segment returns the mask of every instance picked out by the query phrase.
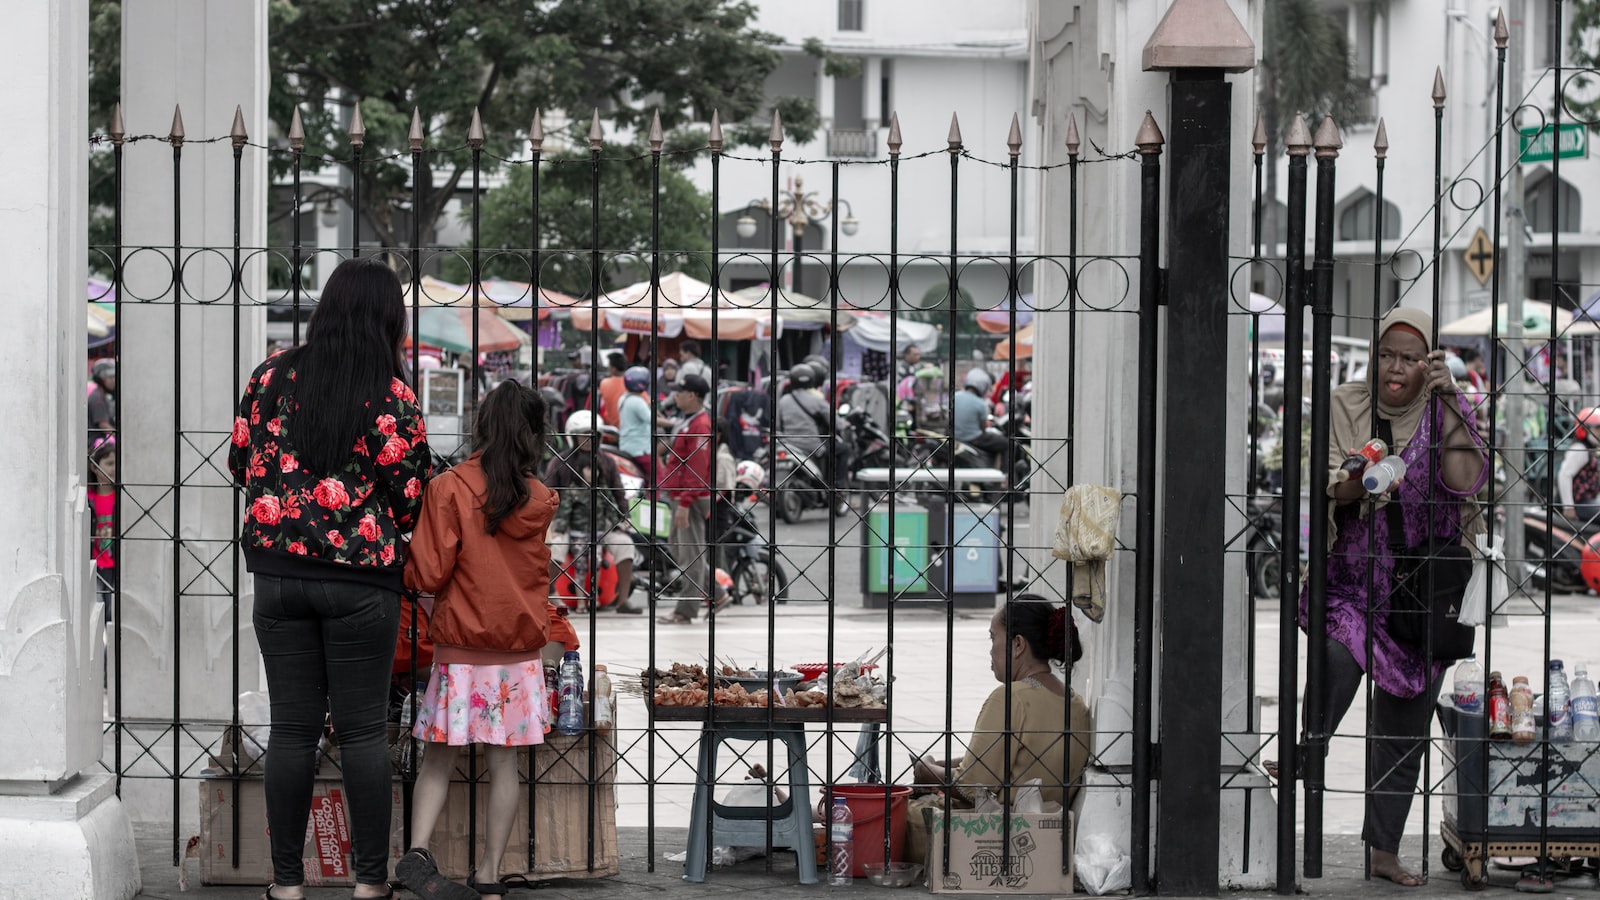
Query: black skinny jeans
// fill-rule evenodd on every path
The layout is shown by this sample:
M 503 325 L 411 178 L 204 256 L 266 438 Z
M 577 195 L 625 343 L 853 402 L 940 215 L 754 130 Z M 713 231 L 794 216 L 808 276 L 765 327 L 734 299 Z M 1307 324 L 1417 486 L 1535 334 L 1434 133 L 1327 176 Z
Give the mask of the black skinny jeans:
M 354 582 L 288 578 L 257 574 L 253 620 L 268 679 L 272 724 L 266 757 L 265 790 L 275 884 L 289 887 L 303 883 L 302 855 L 317 761 L 317 748 L 328 713 L 341 750 L 341 766 L 352 829 L 353 866 L 357 883 L 377 885 L 386 882 L 392 806 L 391 766 L 386 743 L 386 706 L 399 622 L 398 595 L 387 589 Z
M 1367 759 L 1364 841 L 1379 851 L 1398 852 L 1428 742 L 1431 718 L 1443 680 L 1442 674 L 1419 696 L 1401 699 L 1374 685 L 1372 693 L 1369 734 L 1370 755 Z M 1332 735 L 1352 704 L 1365 673 L 1349 651 L 1341 642 L 1327 637 L 1327 683 L 1322 733 Z

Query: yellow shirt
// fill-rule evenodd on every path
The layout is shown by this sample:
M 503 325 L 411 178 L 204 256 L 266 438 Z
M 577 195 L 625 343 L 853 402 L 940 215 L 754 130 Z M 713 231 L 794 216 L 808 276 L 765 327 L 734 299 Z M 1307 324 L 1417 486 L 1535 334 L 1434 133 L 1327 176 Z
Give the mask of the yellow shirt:
M 1009 749 L 1011 786 L 1039 779 L 1043 801 L 1069 804 L 1076 794 L 1089 754 L 1092 736 L 1088 708 L 1076 693 L 1071 698 L 1071 734 L 1067 733 L 1067 703 L 1061 696 L 1024 680 L 1011 683 L 1010 739 L 1006 737 L 1006 685 L 997 686 L 985 701 L 977 719 L 967 753 L 956 773 L 956 781 L 970 796 L 971 788 L 982 786 L 1009 803 L 1009 792 L 1002 794 L 1000 784 L 1007 782 L 1006 761 Z M 1063 785 L 1069 785 L 1064 798 Z

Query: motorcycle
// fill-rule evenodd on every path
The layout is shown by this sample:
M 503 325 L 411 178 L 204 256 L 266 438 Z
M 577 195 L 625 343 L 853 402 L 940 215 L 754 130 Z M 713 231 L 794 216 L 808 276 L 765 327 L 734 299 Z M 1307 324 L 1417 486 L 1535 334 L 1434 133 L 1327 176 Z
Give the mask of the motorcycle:
M 820 448 L 808 454 L 791 453 L 787 448 L 779 446 L 773 455 L 772 464 L 771 497 L 779 517 L 788 524 L 799 523 L 805 510 L 815 508 L 832 509 L 834 516 L 844 516 L 849 510 L 848 495 L 834 490 L 826 473 L 828 446 L 825 442 Z M 764 463 L 762 454 L 758 452 L 756 461 Z
M 734 603 L 744 603 L 747 599 L 763 604 L 769 595 L 779 603 L 787 602 L 790 582 L 789 575 L 758 528 L 752 510 L 759 501 L 760 476 L 741 476 L 733 493 L 717 501 L 714 522 L 721 532 L 712 531 L 728 569 L 716 568 L 714 576 L 721 588 L 728 590 Z M 635 547 L 635 564 L 632 582 L 635 598 L 666 595 L 687 588 L 681 584 L 683 569 L 673 557 L 668 539 L 660 534 L 665 529 L 655 528 L 649 534 L 630 527 Z M 651 514 L 659 518 L 671 516 L 661 504 Z
M 1247 520 L 1246 529 L 1249 535 L 1246 545 L 1248 579 L 1252 597 L 1259 599 L 1277 599 L 1281 597 L 1283 580 L 1281 572 L 1283 523 L 1281 497 L 1258 494 L 1247 502 Z M 1300 539 L 1298 551 L 1302 574 L 1309 557 L 1309 536 L 1310 526 L 1309 497 L 1302 495 L 1300 514 Z

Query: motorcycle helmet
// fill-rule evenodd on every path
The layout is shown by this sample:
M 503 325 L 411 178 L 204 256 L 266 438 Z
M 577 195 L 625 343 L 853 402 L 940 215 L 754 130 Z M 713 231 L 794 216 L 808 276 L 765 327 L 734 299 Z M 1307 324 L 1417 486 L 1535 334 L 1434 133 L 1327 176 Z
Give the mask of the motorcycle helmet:
M 815 387 L 817 383 L 817 374 L 808 364 L 800 363 L 791 368 L 789 372 L 789 381 L 792 388 L 799 389 L 807 389 Z
M 639 393 L 649 390 L 650 372 L 645 366 L 634 366 L 627 369 L 623 376 L 625 389 L 630 392 Z
M 757 490 L 765 480 L 766 474 L 763 467 L 753 460 L 744 460 L 737 464 L 735 472 L 735 483 L 740 489 Z
M 1600 438 L 1600 408 L 1589 407 L 1581 410 L 1577 413 L 1574 435 L 1578 440 L 1586 440 L 1589 433 L 1593 433 Z
M 109 358 L 102 358 L 95 361 L 91 368 L 91 379 L 97 382 L 102 382 L 109 377 L 115 378 L 117 374 L 117 363 L 115 359 Z
M 573 436 L 593 434 L 597 431 L 595 414 L 588 410 L 577 410 L 570 415 L 566 422 L 566 432 Z
M 974 390 L 980 394 L 987 394 L 993 384 L 993 380 L 986 370 L 980 367 L 974 367 L 967 372 L 964 381 L 964 387 Z
M 802 362 L 811 367 L 819 378 L 823 377 L 830 371 L 831 366 L 826 358 L 818 354 L 811 354 L 804 357 Z

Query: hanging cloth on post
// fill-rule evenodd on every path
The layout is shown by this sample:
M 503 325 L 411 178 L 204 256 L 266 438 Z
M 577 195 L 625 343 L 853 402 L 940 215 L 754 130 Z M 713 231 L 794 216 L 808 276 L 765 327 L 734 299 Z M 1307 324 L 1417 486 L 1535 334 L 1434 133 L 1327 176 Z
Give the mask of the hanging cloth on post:
M 1122 494 L 1114 488 L 1096 485 L 1073 485 L 1066 490 L 1061 503 L 1052 546 L 1052 556 L 1073 563 L 1071 600 L 1092 621 L 1098 623 L 1104 619 L 1105 565 L 1113 552 L 1119 522 Z

